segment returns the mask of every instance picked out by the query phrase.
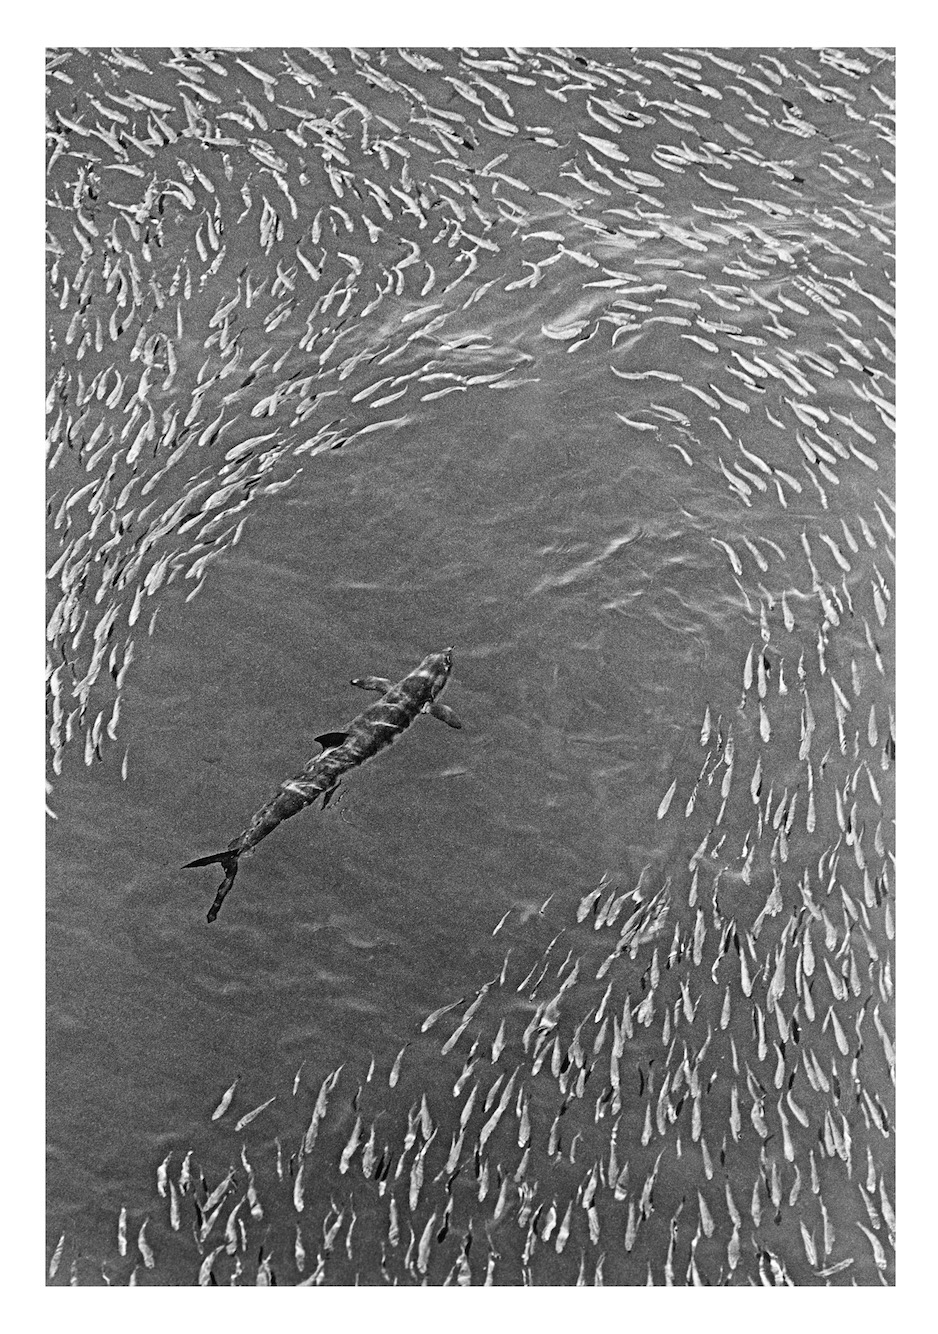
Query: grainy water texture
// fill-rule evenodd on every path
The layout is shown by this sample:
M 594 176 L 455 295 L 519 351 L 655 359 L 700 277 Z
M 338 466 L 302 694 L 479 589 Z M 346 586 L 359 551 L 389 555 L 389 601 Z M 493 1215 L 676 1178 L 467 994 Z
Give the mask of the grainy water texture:
M 893 52 L 872 50 L 54 50 L 47 55 L 49 554 L 48 1276 L 53 1284 L 876 1285 L 894 1281 Z M 455 663 L 445 696 L 463 730 L 419 716 L 398 745 L 344 780 L 341 799 L 286 822 L 248 858 L 216 924 L 205 923 L 219 868 L 179 869 L 228 843 L 284 781 L 370 701 L 348 683 L 363 673 L 397 679 L 451 644 Z

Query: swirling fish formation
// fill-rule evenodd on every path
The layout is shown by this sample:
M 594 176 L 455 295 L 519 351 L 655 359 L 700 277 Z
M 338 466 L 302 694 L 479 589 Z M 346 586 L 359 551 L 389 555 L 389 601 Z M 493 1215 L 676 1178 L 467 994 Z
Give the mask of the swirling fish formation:
M 159 590 L 181 579 L 196 597 L 216 560 L 238 542 L 253 504 L 282 490 L 323 451 L 392 447 L 394 434 L 441 396 L 523 392 L 585 346 L 624 445 L 652 454 L 685 506 L 728 515 L 724 531 L 700 538 L 700 562 L 725 561 L 725 587 L 753 628 L 739 655 L 739 677 L 699 720 L 699 777 L 662 791 L 648 839 L 661 849 L 635 878 L 605 877 L 572 912 L 555 901 L 531 920 L 497 923 L 510 947 L 496 976 L 427 1019 L 408 1046 L 360 1070 L 302 1071 L 260 1107 L 238 1109 L 237 1080 L 218 1104 L 202 1145 L 176 1149 L 157 1167 L 150 1209 L 116 1216 L 114 1254 L 99 1256 L 64 1234 L 50 1257 L 50 1282 L 155 1282 L 162 1271 L 202 1284 L 888 1284 L 894 1280 L 893 977 L 892 448 L 893 53 L 870 48 L 785 51 L 54 51 L 48 56 L 49 448 L 53 604 L 48 628 L 50 755 L 54 775 L 74 742 L 93 765 L 117 739 L 122 692 L 143 624 L 153 634 Z M 544 573 L 544 588 L 574 581 L 611 552 Z M 544 282 L 555 314 L 532 327 L 528 294 Z

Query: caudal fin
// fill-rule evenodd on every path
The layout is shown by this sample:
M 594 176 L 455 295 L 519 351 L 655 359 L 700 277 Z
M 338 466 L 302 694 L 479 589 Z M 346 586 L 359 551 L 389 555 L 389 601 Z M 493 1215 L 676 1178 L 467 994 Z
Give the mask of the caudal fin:
M 183 869 L 195 868 L 220 863 L 228 873 L 230 866 L 236 866 L 238 854 L 230 850 L 224 851 L 198 858 L 185 864 Z
M 187 864 L 183 869 L 200 867 L 220 863 L 225 873 L 225 878 L 217 890 L 215 898 L 207 914 L 206 920 L 210 923 L 215 920 L 226 897 L 232 887 L 237 874 L 239 853 L 231 850 L 224 851 L 196 859 Z

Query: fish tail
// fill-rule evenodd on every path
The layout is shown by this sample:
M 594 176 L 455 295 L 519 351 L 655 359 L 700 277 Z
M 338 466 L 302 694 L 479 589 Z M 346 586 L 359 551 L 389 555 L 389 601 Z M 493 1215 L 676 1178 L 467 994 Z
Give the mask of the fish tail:
M 228 849 L 218 853 L 199 858 L 187 864 L 183 869 L 193 868 L 220 863 L 224 869 L 225 877 L 218 889 L 214 900 L 206 916 L 207 923 L 212 923 L 217 917 L 225 898 L 230 891 L 237 876 L 239 852 Z

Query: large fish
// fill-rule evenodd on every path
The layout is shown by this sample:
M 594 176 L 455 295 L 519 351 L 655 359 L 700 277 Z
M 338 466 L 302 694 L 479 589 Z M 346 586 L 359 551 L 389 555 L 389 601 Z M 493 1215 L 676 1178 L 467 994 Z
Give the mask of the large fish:
M 452 647 L 427 655 L 414 670 L 396 684 L 385 678 L 370 676 L 353 679 L 352 684 L 367 690 L 381 691 L 381 698 L 356 716 L 343 731 L 326 732 L 316 738 L 323 749 L 305 765 L 301 773 L 282 783 L 276 795 L 255 813 L 249 825 L 222 851 L 187 862 L 185 869 L 220 863 L 226 875 L 206 916 L 209 923 L 215 920 L 237 874 L 239 858 L 272 832 L 278 825 L 322 797 L 324 809 L 337 788 L 343 774 L 371 758 L 406 730 L 420 713 L 427 713 L 455 728 L 462 726 L 451 709 L 437 701 L 452 671 Z

